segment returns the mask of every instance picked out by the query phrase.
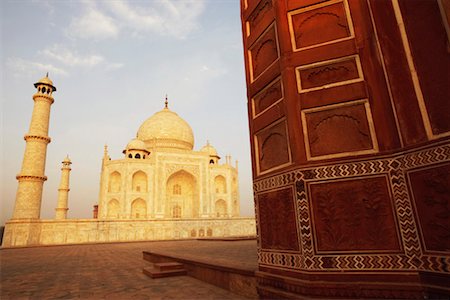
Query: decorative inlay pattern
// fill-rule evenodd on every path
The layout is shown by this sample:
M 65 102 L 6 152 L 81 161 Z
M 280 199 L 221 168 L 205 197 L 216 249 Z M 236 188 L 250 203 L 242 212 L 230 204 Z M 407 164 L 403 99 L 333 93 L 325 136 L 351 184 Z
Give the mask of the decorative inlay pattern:
M 254 192 L 257 198 L 263 193 L 296 185 L 297 232 L 299 232 L 301 254 L 289 253 L 283 253 L 259 249 L 259 265 L 294 271 L 299 270 L 359 270 L 363 271 L 378 270 L 425 270 L 445 273 L 450 262 L 450 257 L 431 253 L 423 253 L 416 222 L 413 215 L 412 199 L 408 192 L 406 181 L 406 175 L 413 168 L 428 166 L 425 169 L 432 169 L 436 175 L 423 183 L 428 190 L 431 185 L 435 188 L 435 193 L 440 191 L 439 185 L 435 183 L 435 179 L 447 176 L 450 162 L 450 143 L 400 155 L 371 160 L 330 165 L 312 168 L 304 168 L 284 173 L 266 179 L 254 180 Z M 400 233 L 391 233 L 399 236 L 400 246 L 393 237 L 383 237 L 371 247 L 371 253 L 361 254 L 361 250 L 354 254 L 342 252 L 342 247 L 334 250 L 327 246 L 315 245 L 314 240 L 323 233 L 315 234 L 312 228 L 312 213 L 316 221 L 322 216 L 316 214 L 316 209 L 322 209 L 317 193 L 314 189 L 314 185 L 319 186 L 327 180 L 342 182 L 348 181 L 350 186 L 359 181 L 355 194 L 371 193 L 375 195 L 366 203 L 372 205 L 372 209 L 379 210 L 374 216 L 379 215 L 384 219 L 388 219 L 386 224 L 380 227 L 391 228 L 395 219 Z M 377 194 L 392 199 L 392 204 L 379 204 L 379 209 L 376 203 Z M 375 184 L 377 191 L 362 191 L 367 184 Z M 418 172 L 414 180 L 418 181 L 430 174 Z M 393 216 L 384 216 L 393 208 Z M 388 248 L 393 251 L 399 253 L 385 253 Z M 364 208 L 364 201 L 359 207 L 362 212 Z M 381 247 L 383 242 L 388 243 L 386 247 Z M 344 199 L 337 195 L 337 199 Z M 379 225 L 372 225 L 379 229 Z M 446 211 L 441 208 L 440 212 Z

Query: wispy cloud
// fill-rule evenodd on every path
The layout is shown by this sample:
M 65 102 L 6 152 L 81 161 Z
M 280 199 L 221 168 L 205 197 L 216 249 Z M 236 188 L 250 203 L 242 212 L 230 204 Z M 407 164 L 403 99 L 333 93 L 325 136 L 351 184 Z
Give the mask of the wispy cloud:
M 55 66 L 51 64 L 48 64 L 32 61 L 27 60 L 20 58 L 13 57 L 6 60 L 6 65 L 10 71 L 12 71 L 13 76 L 18 77 L 26 76 L 29 77 L 34 76 L 40 73 L 44 74 L 45 72 L 49 72 L 56 75 L 67 76 L 68 72 L 61 68 Z
M 133 36 L 140 36 L 148 34 L 155 34 L 169 36 L 181 39 L 184 38 L 199 27 L 199 18 L 205 9 L 205 0 L 186 0 L 182 1 L 164 0 L 148 2 L 133 2 L 132 6 L 129 1 L 121 0 L 115 1 L 107 1 L 98 3 L 89 1 L 84 2 L 85 6 L 85 10 L 82 16 L 73 19 L 67 31 L 68 35 L 72 37 L 88 39 L 100 39 L 115 38 L 119 35 L 120 31 L 127 31 Z
M 92 67 L 101 63 L 105 61 L 104 57 L 100 55 L 95 55 L 95 54 L 83 56 L 61 45 L 56 44 L 40 52 L 42 54 L 46 57 L 64 64 L 68 66 L 75 66 Z
M 118 36 L 119 32 L 119 28 L 115 23 L 114 19 L 101 12 L 96 6 L 94 2 L 84 2 L 87 3 L 85 13 L 80 17 L 73 19 L 66 31 L 67 35 L 71 37 L 87 39 L 94 39 L 99 40 L 103 39 L 114 38 Z

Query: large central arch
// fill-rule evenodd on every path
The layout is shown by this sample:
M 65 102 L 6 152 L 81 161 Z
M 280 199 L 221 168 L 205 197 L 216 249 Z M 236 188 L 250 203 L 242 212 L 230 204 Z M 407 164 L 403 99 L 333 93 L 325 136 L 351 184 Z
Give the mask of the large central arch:
M 180 170 L 170 176 L 169 177 L 166 182 L 166 192 L 165 215 L 166 218 L 195 218 L 199 217 L 199 190 L 197 180 L 192 174 L 184 170 Z

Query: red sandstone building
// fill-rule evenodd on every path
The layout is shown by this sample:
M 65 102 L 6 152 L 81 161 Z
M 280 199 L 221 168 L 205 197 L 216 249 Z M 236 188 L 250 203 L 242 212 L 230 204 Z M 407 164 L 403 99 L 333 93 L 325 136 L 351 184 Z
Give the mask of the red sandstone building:
M 450 243 L 450 76 L 450 0 L 241 0 L 241 8 L 254 178 L 255 201 L 259 247 L 258 293 L 263 297 L 295 297 L 305 296 L 332 297 L 411 298 L 449 295 Z

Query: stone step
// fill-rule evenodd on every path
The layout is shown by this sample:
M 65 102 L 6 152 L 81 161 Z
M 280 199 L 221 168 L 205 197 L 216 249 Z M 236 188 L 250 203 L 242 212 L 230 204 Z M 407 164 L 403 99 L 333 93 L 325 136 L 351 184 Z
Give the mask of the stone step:
M 160 270 L 155 268 L 144 268 L 142 272 L 153 279 L 167 277 L 178 276 L 187 275 L 187 271 L 184 269 L 173 270 L 163 271 Z
M 176 262 L 163 262 L 159 263 L 155 263 L 153 264 L 155 269 L 157 269 L 161 271 L 180 270 L 182 270 L 184 269 L 184 265 L 180 263 Z

